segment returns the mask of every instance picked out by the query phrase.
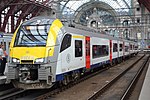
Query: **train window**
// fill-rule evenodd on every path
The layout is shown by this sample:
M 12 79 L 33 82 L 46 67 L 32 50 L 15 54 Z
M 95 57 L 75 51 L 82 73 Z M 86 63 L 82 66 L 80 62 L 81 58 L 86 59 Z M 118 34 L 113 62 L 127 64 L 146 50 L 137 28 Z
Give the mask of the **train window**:
M 28 47 L 41 46 L 41 47 L 46 46 L 47 39 L 48 35 L 48 33 L 47 33 L 49 30 L 50 25 L 48 24 L 45 24 L 41 25 L 25 25 L 21 26 L 17 33 L 15 40 L 14 46 L 16 47 L 17 46 L 27 47 L 26 46 Z
M 119 44 L 120 50 L 118 51 L 122 51 L 123 47 L 123 44 Z
M 82 40 L 75 40 L 75 57 L 82 57 Z
M 118 51 L 118 47 L 117 43 L 113 43 L 113 52 L 117 52 Z
M 129 48 L 129 46 L 125 46 L 125 52 L 128 52 Z
M 133 49 L 131 44 L 130 46 L 130 50 L 132 50 Z
M 93 58 L 96 58 L 106 56 L 108 55 L 108 50 L 109 52 L 108 47 L 108 45 L 93 45 L 92 48 L 92 54 Z
M 70 34 L 66 34 L 63 39 L 61 46 L 60 52 L 64 51 L 66 49 L 71 46 L 71 35 Z
M 136 49 L 134 50 L 138 50 L 138 46 L 133 47 Z

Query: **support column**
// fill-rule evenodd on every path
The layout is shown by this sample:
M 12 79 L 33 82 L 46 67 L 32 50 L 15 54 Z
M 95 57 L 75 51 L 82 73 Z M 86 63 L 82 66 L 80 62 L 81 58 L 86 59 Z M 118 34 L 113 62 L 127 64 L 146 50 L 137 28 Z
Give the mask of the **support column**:
M 14 26 L 15 28 L 14 23 L 14 15 L 11 15 L 11 33 L 14 33 Z
M 1 17 L 2 13 L 1 11 L 0 20 L 0 29 L 2 25 Z

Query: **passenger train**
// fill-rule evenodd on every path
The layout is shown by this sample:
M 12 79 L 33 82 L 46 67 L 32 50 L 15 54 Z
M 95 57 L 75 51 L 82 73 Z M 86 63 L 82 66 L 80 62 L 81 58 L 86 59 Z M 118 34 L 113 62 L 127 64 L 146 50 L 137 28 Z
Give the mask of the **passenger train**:
M 19 88 L 28 89 L 39 89 L 50 88 L 56 83 L 60 83 L 65 85 L 74 80 L 78 79 L 81 75 L 95 68 L 101 67 L 101 65 L 112 64 L 117 61 L 122 61 L 126 57 L 137 53 L 137 43 L 132 41 L 122 39 L 114 37 L 108 35 L 95 32 L 78 29 L 71 27 L 66 26 L 58 19 L 53 19 L 46 17 L 35 17 L 23 23 L 18 27 L 13 36 L 10 46 L 10 55 L 8 65 L 8 69 L 7 80 L 9 80 L 13 83 L 15 87 Z

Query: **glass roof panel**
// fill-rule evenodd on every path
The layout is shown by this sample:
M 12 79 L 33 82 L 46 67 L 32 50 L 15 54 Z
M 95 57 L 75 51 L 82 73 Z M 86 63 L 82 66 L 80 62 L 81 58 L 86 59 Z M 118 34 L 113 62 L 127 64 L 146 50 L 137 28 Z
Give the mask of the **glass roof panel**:
M 67 0 L 65 1 L 60 2 L 62 11 L 62 16 L 60 16 L 66 20 L 74 20 L 74 22 L 79 23 L 83 25 L 88 25 L 90 19 L 88 19 L 92 14 L 93 16 L 93 9 L 96 8 L 98 16 L 97 17 L 101 19 L 104 26 L 105 25 L 113 25 L 118 24 L 116 20 L 118 20 L 119 16 L 127 16 L 131 14 L 132 14 L 131 4 L 131 0 Z M 94 1 L 96 2 L 95 4 L 97 4 L 98 1 L 102 2 L 102 5 L 98 5 L 100 4 L 94 6 Z M 87 3 L 87 6 L 85 4 L 84 6 L 82 5 Z M 91 4 L 92 6 L 90 6 Z
M 96 0 L 94 1 L 99 1 L 104 2 L 108 4 L 114 9 L 116 10 L 116 12 L 120 13 L 121 12 L 126 12 L 127 15 L 130 9 L 128 8 L 131 8 L 131 0 Z M 90 0 L 76 0 L 74 1 L 70 0 L 66 5 L 63 11 L 63 13 L 66 12 L 70 11 L 69 12 L 69 13 L 73 13 L 74 12 L 81 6 L 85 3 L 90 2 L 88 1 L 92 1 Z M 61 1 L 61 5 L 65 5 L 65 4 L 64 0 L 62 3 Z M 126 13 L 122 13 L 124 14 Z M 92 0 L 93 1 L 95 0 Z

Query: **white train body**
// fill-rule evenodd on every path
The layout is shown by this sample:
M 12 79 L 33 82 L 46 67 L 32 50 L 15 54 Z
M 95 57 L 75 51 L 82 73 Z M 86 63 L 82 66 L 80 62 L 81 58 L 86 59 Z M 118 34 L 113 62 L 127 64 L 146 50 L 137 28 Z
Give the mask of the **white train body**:
M 102 65 L 108 64 L 112 62 L 117 60 L 122 59 L 130 55 L 137 53 L 138 52 L 134 51 L 134 47 L 131 51 L 130 48 L 129 43 L 135 43 L 135 42 L 122 39 L 118 39 L 114 37 L 108 36 L 109 35 L 95 33 L 89 32 L 82 30 L 77 29 L 68 27 L 65 27 L 67 34 L 70 34 L 72 38 L 71 41 L 71 46 L 69 47 L 58 55 L 57 69 L 56 72 L 57 79 L 63 79 L 64 74 L 66 74 L 73 71 L 78 71 L 81 69 L 86 69 L 84 70 L 90 69 L 94 69 L 92 68 L 98 67 Z M 90 39 L 90 59 L 87 59 L 91 61 L 87 64 L 90 64 L 90 68 L 87 67 L 86 49 L 86 37 L 89 37 Z M 94 55 L 94 46 L 107 46 L 107 51 L 102 52 L 105 54 L 103 55 L 101 54 L 97 56 Z M 76 53 L 75 48 L 76 41 L 78 41 L 82 42 L 82 53 L 80 57 L 75 57 Z M 113 53 L 110 53 L 110 43 L 112 44 L 111 51 Z M 104 52 L 107 52 L 106 54 Z M 126 47 L 126 51 L 125 49 Z
M 104 66 L 107 64 L 111 64 L 122 61 L 126 57 L 137 53 L 133 47 L 131 52 L 129 43 L 136 44 L 135 42 L 117 38 L 102 33 L 98 33 L 91 31 L 82 30 L 74 28 L 63 26 L 60 20 L 56 19 L 40 18 L 36 18 L 26 22 L 21 25 L 16 31 L 13 38 L 10 46 L 11 48 L 10 57 L 8 65 L 8 72 L 7 79 L 14 83 L 15 87 L 20 88 L 28 89 L 49 88 L 57 82 L 61 83 L 66 84 L 79 78 L 82 74 L 86 73 L 86 72 L 98 67 Z M 42 23 L 39 28 L 35 24 L 37 20 L 41 20 Z M 39 41 L 43 41 L 42 42 L 41 45 L 39 45 Z M 20 34 L 26 34 L 24 35 L 18 35 Z M 35 45 L 30 45 L 34 43 Z M 39 30 L 41 30 L 41 34 Z M 33 41 L 36 40 L 36 42 Z

